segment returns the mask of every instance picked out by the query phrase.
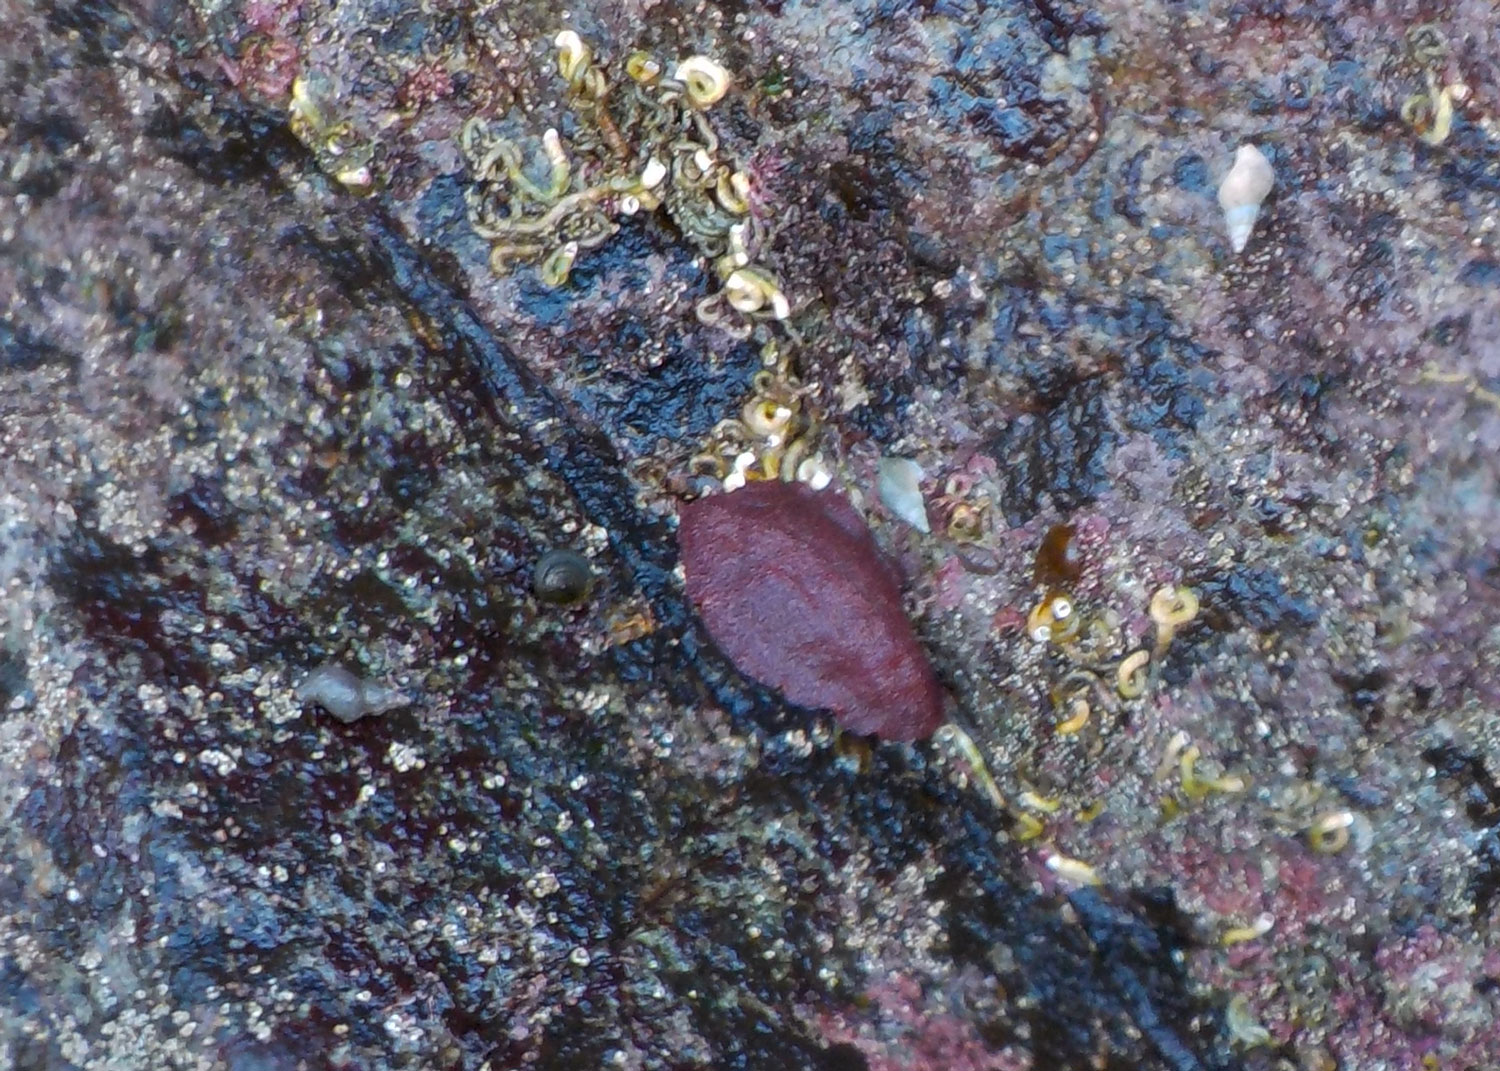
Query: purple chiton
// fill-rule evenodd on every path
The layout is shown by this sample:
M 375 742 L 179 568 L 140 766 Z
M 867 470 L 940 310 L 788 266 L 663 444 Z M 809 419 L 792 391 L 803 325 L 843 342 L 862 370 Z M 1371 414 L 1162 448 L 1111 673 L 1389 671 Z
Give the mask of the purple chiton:
M 748 676 L 776 689 L 796 705 L 830 710 L 845 729 L 902 741 L 929 737 L 943 721 L 942 696 L 928 660 L 904 614 L 896 575 L 877 547 L 863 519 L 846 499 L 832 490 L 816 491 L 802 484 L 767 481 L 683 505 L 678 536 L 688 595 L 717 646 Z

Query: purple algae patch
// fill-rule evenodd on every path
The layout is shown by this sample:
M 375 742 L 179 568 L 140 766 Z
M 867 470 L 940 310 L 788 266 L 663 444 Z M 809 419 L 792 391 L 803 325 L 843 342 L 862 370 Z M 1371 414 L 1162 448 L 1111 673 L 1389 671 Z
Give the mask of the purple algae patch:
M 717 646 L 743 673 L 775 689 L 796 705 L 830 710 L 843 728 L 896 740 L 916 740 L 930 736 L 943 721 L 942 694 L 926 656 L 903 610 L 898 577 L 881 553 L 861 516 L 840 493 L 770 480 L 688 503 L 680 511 L 679 542 L 688 595 Z

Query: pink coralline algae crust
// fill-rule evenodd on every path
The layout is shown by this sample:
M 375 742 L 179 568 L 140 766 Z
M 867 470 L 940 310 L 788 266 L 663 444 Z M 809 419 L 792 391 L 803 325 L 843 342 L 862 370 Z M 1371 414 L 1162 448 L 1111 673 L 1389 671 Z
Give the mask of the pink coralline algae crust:
M 896 740 L 925 739 L 943 722 L 942 695 L 931 667 L 904 613 L 898 581 L 859 514 L 840 494 L 795 483 L 761 482 L 682 506 L 678 539 L 688 595 L 716 644 L 745 674 L 779 691 L 795 705 L 830 710 L 843 728 Z
M 930 995 L 919 980 L 909 976 L 895 975 L 876 981 L 863 995 L 859 1007 L 821 1012 L 817 1020 L 825 1042 L 853 1045 L 864 1057 L 870 1071 L 1030 1071 L 1035 1065 L 1027 1052 L 1010 1044 L 996 1050 L 985 1041 L 971 1019 L 948 1010 L 936 985 Z

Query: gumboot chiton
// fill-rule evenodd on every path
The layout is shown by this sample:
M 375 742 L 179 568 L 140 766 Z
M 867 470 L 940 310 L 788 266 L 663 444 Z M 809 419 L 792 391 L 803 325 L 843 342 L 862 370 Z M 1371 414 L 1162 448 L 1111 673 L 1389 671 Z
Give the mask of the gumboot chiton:
M 688 594 L 716 645 L 745 674 L 776 689 L 796 705 L 830 710 L 845 729 L 899 740 L 925 739 L 943 722 L 941 693 L 927 658 L 903 612 L 898 581 L 856 509 L 834 490 L 815 491 L 803 484 L 766 481 L 687 503 L 680 512 L 679 543 Z

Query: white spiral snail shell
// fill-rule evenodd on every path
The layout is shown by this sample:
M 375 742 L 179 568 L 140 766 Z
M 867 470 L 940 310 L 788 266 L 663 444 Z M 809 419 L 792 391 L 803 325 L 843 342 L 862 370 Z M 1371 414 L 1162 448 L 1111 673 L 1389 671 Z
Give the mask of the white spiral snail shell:
M 1236 254 L 1243 251 L 1253 230 L 1262 203 L 1274 185 L 1274 172 L 1268 158 L 1254 145 L 1246 144 L 1238 148 L 1233 166 L 1219 187 L 1218 200 L 1222 208 L 1231 246 Z

